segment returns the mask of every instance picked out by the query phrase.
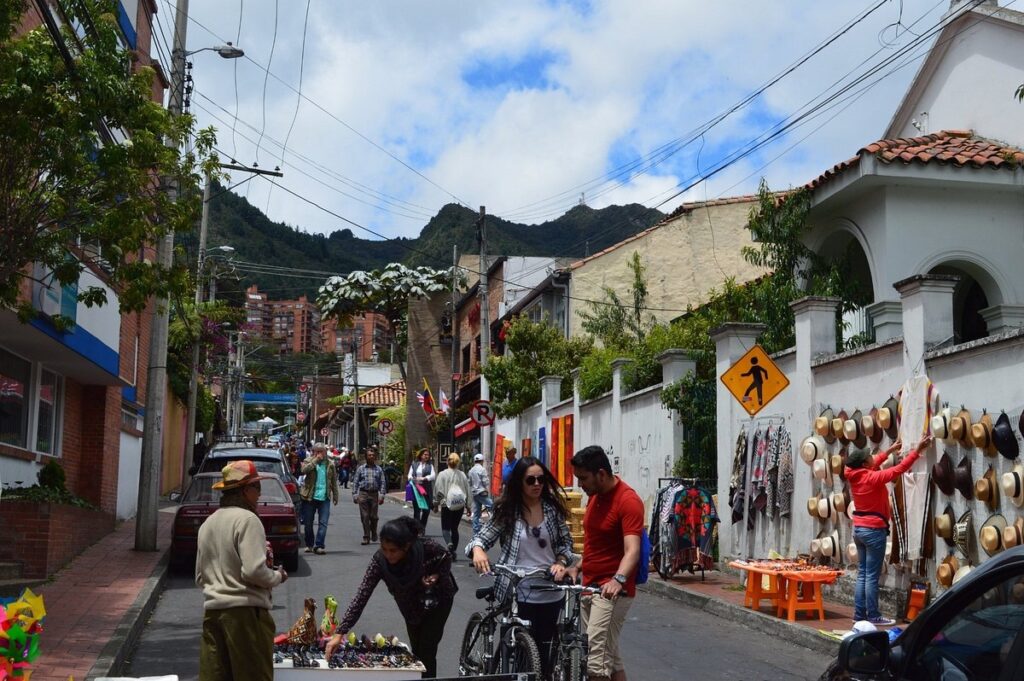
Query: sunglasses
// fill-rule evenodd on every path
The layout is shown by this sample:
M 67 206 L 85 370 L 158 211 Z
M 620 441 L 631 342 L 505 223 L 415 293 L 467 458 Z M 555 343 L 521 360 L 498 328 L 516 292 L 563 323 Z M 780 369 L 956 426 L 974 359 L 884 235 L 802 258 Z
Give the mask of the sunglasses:
M 547 540 L 541 537 L 541 526 L 531 527 L 529 529 L 533 537 L 539 540 L 539 547 L 544 550 L 547 546 Z
M 529 475 L 524 477 L 524 484 L 531 486 L 544 484 L 546 478 L 542 475 L 538 476 Z

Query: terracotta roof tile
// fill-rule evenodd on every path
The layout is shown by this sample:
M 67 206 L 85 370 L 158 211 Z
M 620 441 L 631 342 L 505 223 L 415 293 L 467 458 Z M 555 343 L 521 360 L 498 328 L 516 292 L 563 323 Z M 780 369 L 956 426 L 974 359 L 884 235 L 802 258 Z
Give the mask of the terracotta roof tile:
M 359 395 L 358 401 L 359 405 L 384 407 L 397 406 L 405 403 L 406 399 L 406 384 L 405 380 L 399 380 L 391 383 L 374 387 Z
M 970 130 L 946 130 L 937 133 L 915 137 L 876 141 L 863 147 L 856 156 L 835 166 L 807 184 L 807 188 L 814 190 L 846 170 L 858 164 L 861 157 L 867 154 L 874 155 L 879 161 L 887 164 L 899 161 L 908 165 L 915 162 L 923 164 L 934 162 L 941 164 L 951 164 L 957 167 L 1015 169 L 1024 165 L 1024 151 L 976 136 Z

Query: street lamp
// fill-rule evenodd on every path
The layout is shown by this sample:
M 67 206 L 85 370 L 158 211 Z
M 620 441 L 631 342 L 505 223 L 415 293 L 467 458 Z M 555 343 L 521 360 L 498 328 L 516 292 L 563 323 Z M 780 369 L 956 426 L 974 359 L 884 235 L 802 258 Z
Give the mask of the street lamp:
M 230 42 L 228 42 L 224 45 L 201 48 L 197 50 L 185 51 L 183 56 L 187 57 L 200 52 L 207 51 L 216 51 L 223 59 L 234 59 L 242 57 L 245 55 L 244 51 Z

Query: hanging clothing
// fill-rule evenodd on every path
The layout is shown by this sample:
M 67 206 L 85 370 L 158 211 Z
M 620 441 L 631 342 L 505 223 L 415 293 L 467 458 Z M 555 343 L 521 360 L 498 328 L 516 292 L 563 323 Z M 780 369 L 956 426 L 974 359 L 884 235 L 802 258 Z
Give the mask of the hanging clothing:
M 902 386 L 899 393 L 899 436 L 903 443 L 901 454 L 905 454 L 917 444 L 922 438 L 930 433 L 930 424 L 932 416 L 938 412 L 940 406 L 938 388 L 925 376 L 918 376 L 908 379 Z
M 897 495 L 897 501 L 902 504 L 899 510 L 901 514 L 900 561 L 921 559 L 922 555 L 923 524 L 919 520 L 927 515 L 928 462 L 922 457 L 902 477 L 901 484 L 895 486 L 894 491 Z M 931 418 L 940 408 L 939 388 L 924 375 L 910 378 L 901 387 L 899 395 L 899 409 L 900 415 L 899 434 L 903 444 L 901 454 L 905 455 L 924 437 L 930 433 Z
M 736 440 L 730 485 L 729 498 L 732 522 L 735 524 L 744 518 L 746 495 L 746 467 L 747 445 L 747 434 L 745 430 L 741 430 Z
M 778 472 L 778 488 L 775 499 L 778 512 L 780 518 L 790 517 L 791 513 L 795 481 L 794 472 L 794 455 L 791 435 L 784 427 L 779 437 L 778 450 L 779 465 Z

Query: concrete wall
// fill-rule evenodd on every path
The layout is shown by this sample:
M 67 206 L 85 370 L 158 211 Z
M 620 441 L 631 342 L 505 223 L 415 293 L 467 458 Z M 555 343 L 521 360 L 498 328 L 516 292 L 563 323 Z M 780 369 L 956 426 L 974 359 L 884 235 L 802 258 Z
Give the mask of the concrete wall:
M 116 517 L 120 520 L 128 519 L 134 517 L 137 510 L 138 492 L 140 473 L 142 438 L 122 431 L 120 435 L 120 446 L 118 468 L 118 489 L 116 511 Z

